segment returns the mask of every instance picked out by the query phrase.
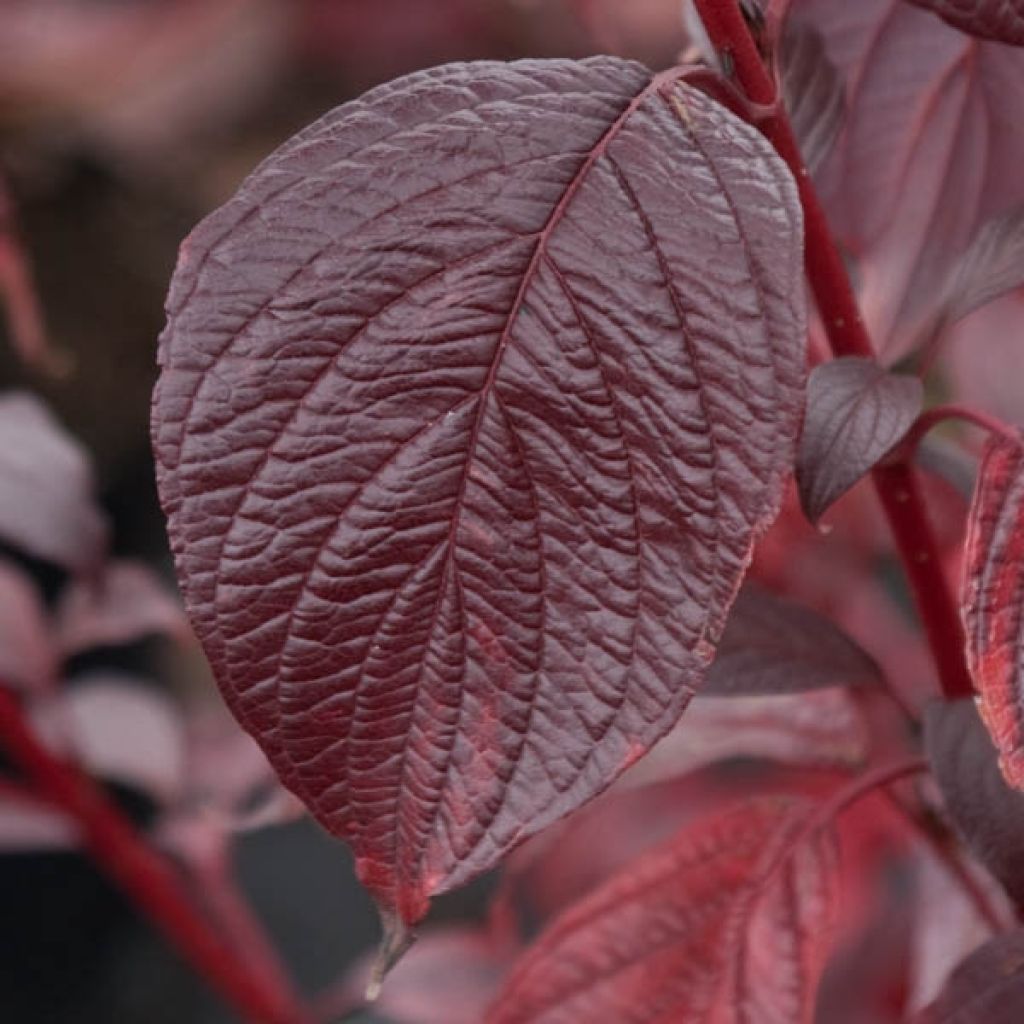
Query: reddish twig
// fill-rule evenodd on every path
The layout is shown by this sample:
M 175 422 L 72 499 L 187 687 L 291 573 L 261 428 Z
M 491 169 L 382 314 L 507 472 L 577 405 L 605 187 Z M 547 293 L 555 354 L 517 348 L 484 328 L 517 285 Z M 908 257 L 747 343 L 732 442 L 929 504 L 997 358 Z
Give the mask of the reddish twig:
M 180 877 L 162 855 L 152 848 L 92 780 L 73 765 L 63 761 L 43 746 L 26 722 L 17 698 L 0 684 L 0 746 L 40 796 L 66 813 L 80 831 L 82 841 L 97 864 L 133 901 L 210 984 L 245 1020 L 262 1024 L 297 1024 L 307 1019 L 305 1012 L 266 979 L 249 970 L 191 903 Z
M 956 405 L 941 405 L 926 410 L 919 415 L 898 447 L 896 453 L 901 460 L 910 460 L 924 436 L 935 427 L 950 420 L 959 420 L 977 427 L 996 437 L 1011 441 L 1019 442 L 1020 437 L 1012 427 L 997 418 L 978 410 Z
M 763 62 L 735 0 L 693 0 L 710 39 L 751 101 L 760 105 L 774 105 L 774 112 L 758 121 L 758 126 L 791 170 L 796 181 L 804 213 L 806 271 L 834 356 L 875 357 L 845 268 L 786 115 L 777 97 L 774 79 Z M 943 693 L 950 699 L 973 694 L 973 684 L 966 664 L 964 636 L 956 602 L 943 571 L 940 549 L 926 511 L 917 478 L 909 463 L 904 461 L 874 469 L 874 484 L 895 539 L 934 658 Z

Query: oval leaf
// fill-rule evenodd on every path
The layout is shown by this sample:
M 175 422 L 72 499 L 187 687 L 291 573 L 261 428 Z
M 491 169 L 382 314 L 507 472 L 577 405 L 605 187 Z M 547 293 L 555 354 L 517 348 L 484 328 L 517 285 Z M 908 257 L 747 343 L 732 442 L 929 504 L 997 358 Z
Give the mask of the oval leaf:
M 951 25 L 973 35 L 1019 46 L 1024 45 L 1024 0 L 910 0 L 914 5 L 933 11 Z
M 968 519 L 961 608 L 966 635 L 968 665 L 980 695 L 979 710 L 998 751 L 1001 769 L 1009 785 L 1024 789 L 1024 719 L 1022 697 L 1024 690 L 1024 452 L 1019 441 L 1011 438 L 994 438 L 987 443 Z
M 879 666 L 863 649 L 832 622 L 806 606 L 775 595 L 759 587 L 748 584 L 741 589 L 731 610 L 713 663 L 701 692 L 702 697 L 751 696 L 794 693 L 837 686 L 876 685 L 884 681 Z
M 812 1020 L 816 989 L 827 951 L 838 882 L 837 844 L 831 829 L 800 840 L 808 804 L 764 799 L 748 802 L 685 830 L 672 841 L 636 860 L 554 921 L 514 970 L 486 1018 L 487 1024 L 576 1024 L 580 1021 L 667 1022 L 738 1024 L 742 1021 L 783 1021 L 798 1024 Z
M 920 411 L 923 394 L 922 382 L 916 377 L 891 373 L 870 359 L 844 357 L 820 365 L 813 370 L 808 381 L 806 414 L 801 435 L 796 467 L 801 504 L 809 520 L 815 522 L 902 438 Z
M 933 702 L 925 711 L 925 744 L 934 775 L 940 786 L 946 809 L 965 841 L 1020 908 L 1024 906 L 1024 794 L 1007 786 L 999 770 L 996 752 L 975 708 L 973 700 L 967 699 L 953 702 Z
M 914 1017 L 911 1024 L 1019 1024 L 1024 997 L 1024 929 L 1018 929 L 993 939 L 980 947 L 954 970 L 938 998 Z
M 430 897 L 490 867 L 504 851 L 597 793 L 674 723 L 703 675 L 757 536 L 777 511 L 801 404 L 803 329 L 800 213 L 791 177 L 760 134 L 700 93 L 630 62 L 605 59 L 449 66 L 408 76 L 333 112 L 281 148 L 186 242 L 171 290 L 153 418 L 160 487 L 187 606 L 231 707 L 326 828 L 352 842 L 360 876 L 389 916 L 420 919 Z

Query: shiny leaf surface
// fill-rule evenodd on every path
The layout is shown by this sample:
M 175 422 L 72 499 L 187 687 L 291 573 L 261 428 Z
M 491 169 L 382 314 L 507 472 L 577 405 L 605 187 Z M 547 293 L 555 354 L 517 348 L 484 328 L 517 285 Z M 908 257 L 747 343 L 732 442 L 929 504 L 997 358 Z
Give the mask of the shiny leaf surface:
M 172 286 L 153 416 L 160 488 L 187 606 L 230 706 L 321 821 L 355 847 L 358 873 L 387 913 L 414 922 L 432 896 L 490 867 L 508 848 L 596 794 L 674 724 L 704 674 L 756 537 L 775 514 L 792 453 L 802 397 L 803 329 L 800 214 L 791 177 L 762 137 L 706 96 L 630 62 L 605 59 L 449 66 L 408 76 L 329 114 L 276 152 L 185 244 Z

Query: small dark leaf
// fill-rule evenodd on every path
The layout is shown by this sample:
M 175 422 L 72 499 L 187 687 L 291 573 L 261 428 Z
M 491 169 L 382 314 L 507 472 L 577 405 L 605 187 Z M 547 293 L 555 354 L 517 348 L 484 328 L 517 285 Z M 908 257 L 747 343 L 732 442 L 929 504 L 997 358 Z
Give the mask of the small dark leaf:
M 830 941 L 831 924 L 838 901 L 838 863 L 836 838 L 830 828 L 802 837 L 810 802 L 763 799 L 752 800 L 686 829 L 674 839 L 639 858 L 553 921 L 514 969 L 486 1018 L 487 1024 L 577 1024 L 581 1021 L 664 1022 L 735 1024 L 748 1021 L 800 1023 L 812 1020 L 816 990 Z
M 161 492 L 187 606 L 230 706 L 324 825 L 353 844 L 359 874 L 390 918 L 420 919 L 431 896 L 488 869 L 506 850 L 596 794 L 670 728 L 701 681 L 757 536 L 776 513 L 792 456 L 801 403 L 804 331 L 800 210 L 791 176 L 761 135 L 699 92 L 627 61 L 599 59 L 448 66 L 407 76 L 329 114 L 279 150 L 185 244 L 171 290 L 153 423 Z
M 1024 0 L 910 0 L 914 5 L 933 11 L 953 26 L 975 36 L 1024 47 Z
M 94 484 L 90 462 L 83 448 L 61 428 L 43 404 L 29 394 L 12 393 L 0 398 L 0 538 L 29 555 L 73 571 L 89 571 L 99 565 L 105 551 L 108 527 L 94 497 Z
M 741 590 L 732 608 L 713 663 L 701 692 L 702 697 L 751 696 L 792 693 L 838 686 L 876 685 L 883 681 L 881 670 L 874 660 L 836 625 L 808 607 L 775 595 L 749 582 Z
M 1018 906 L 1024 908 L 1024 794 L 1007 786 L 999 769 L 996 751 L 971 698 L 954 702 L 934 702 L 927 708 L 925 718 L 925 743 L 933 773 L 939 784 L 948 813 L 965 841 Z
M 993 939 L 979 948 L 954 970 L 938 998 L 914 1017 L 911 1024 L 1020 1024 L 1021 1008 L 1024 1004 L 1024 929 L 1019 929 Z
M 784 28 L 780 53 L 782 91 L 786 108 L 806 167 L 813 173 L 828 155 L 842 125 L 845 108 L 845 83 L 827 54 L 821 34 L 811 25 L 790 17 Z
M 820 365 L 812 371 L 808 383 L 806 415 L 800 440 L 796 470 L 801 503 L 807 517 L 814 522 L 900 441 L 920 411 L 923 395 L 922 382 L 916 377 L 888 372 L 874 361 L 855 357 L 844 357 Z
M 950 320 L 959 319 L 988 302 L 1024 284 L 1024 207 L 1020 207 L 983 224 L 952 272 L 946 303 Z
M 1018 439 L 994 438 L 987 443 L 969 515 L 961 599 L 961 608 L 966 634 L 968 664 L 980 696 L 979 708 L 984 722 L 995 743 L 1004 777 L 1011 786 L 1024 790 L 1024 578 L 1024 452 Z

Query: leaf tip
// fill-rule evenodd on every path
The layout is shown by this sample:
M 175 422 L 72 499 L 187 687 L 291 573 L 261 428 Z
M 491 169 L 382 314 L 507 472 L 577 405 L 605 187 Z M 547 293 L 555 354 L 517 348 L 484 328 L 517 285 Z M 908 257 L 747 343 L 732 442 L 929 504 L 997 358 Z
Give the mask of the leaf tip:
M 366 1002 L 374 1002 L 380 994 L 385 978 L 412 945 L 416 937 L 415 933 L 396 911 L 381 907 L 380 911 L 383 933 L 365 992 Z

